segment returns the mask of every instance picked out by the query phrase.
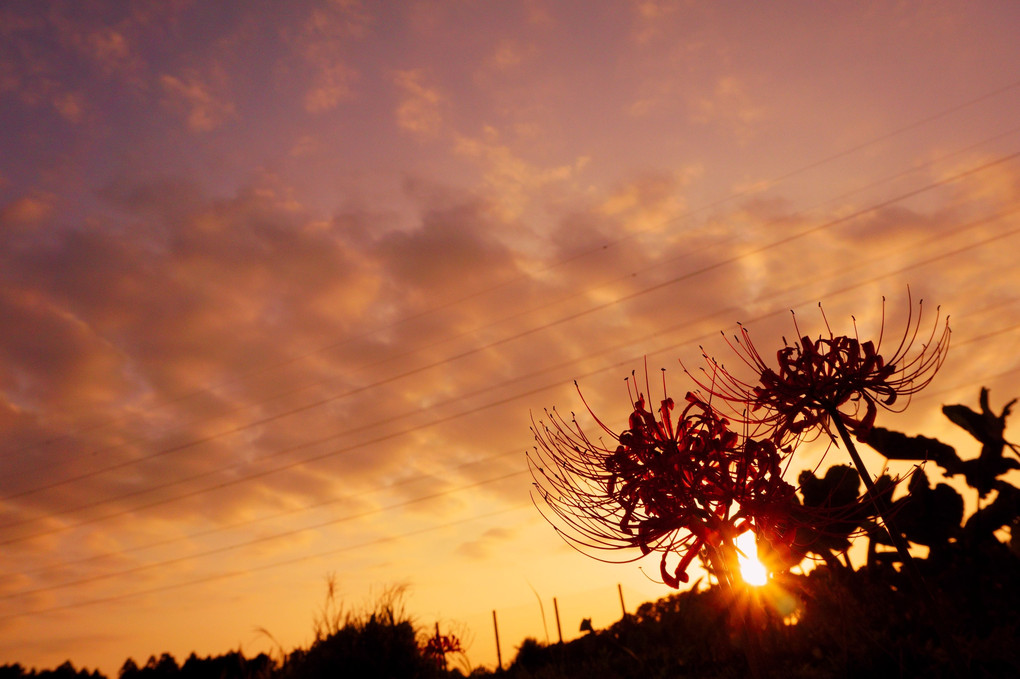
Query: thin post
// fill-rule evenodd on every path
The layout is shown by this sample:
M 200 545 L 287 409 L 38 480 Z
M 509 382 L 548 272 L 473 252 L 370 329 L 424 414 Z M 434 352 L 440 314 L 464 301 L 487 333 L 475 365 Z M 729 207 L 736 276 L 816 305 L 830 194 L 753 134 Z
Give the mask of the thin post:
M 440 658 L 440 662 L 443 670 L 447 670 L 447 663 L 446 661 L 445 652 L 442 652 L 443 646 L 441 639 L 439 624 L 437 620 L 435 623 L 435 630 L 436 648 L 441 652 Z
M 501 671 L 502 669 L 501 654 L 499 637 L 497 617 L 495 608 L 492 613 L 494 627 L 497 657 L 497 662 L 498 670 Z
M 556 622 L 557 631 L 560 645 L 563 643 L 559 612 L 558 609 L 558 604 L 555 596 L 553 599 Z
M 624 620 L 627 616 L 627 613 L 622 592 L 622 585 L 618 583 L 618 593 L 621 606 L 622 613 Z

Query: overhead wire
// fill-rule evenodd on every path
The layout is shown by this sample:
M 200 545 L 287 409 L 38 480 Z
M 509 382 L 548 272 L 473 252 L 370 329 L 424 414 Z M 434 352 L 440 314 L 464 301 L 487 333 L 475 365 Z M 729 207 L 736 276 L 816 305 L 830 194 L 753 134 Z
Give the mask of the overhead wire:
M 986 339 L 988 337 L 1000 334 L 1004 332 L 1007 332 L 1012 329 L 1016 327 L 1017 326 L 1013 326 L 1009 328 L 1005 328 L 992 332 L 993 333 L 988 333 L 984 336 L 971 340 L 974 341 L 978 341 L 982 339 Z M 941 258 L 935 257 L 918 264 L 914 265 L 917 266 L 921 266 L 933 262 L 931 261 L 936 261 Z M 1015 234 L 1015 229 L 1014 231 L 1007 234 L 1002 234 L 996 237 L 997 238 L 1008 237 L 1006 236 L 1013 235 L 1014 232 Z M 1014 158 L 1018 154 L 1012 154 L 1012 155 L 1000 160 L 1008 160 Z M 967 249 L 972 249 L 969 247 L 964 247 L 953 252 L 957 253 Z M 985 240 L 987 241 L 983 241 L 980 245 L 985 245 L 992 241 L 990 240 Z M 891 203 L 883 203 L 878 207 L 883 207 L 890 204 Z M 627 297 L 625 297 L 617 301 L 626 301 Z M 1015 372 L 1015 370 L 1011 371 L 1007 371 L 1003 374 L 1008 374 L 1012 372 Z M 61 606 L 63 607 L 59 607 L 59 609 L 67 608 L 67 606 Z M 433 423 L 429 423 L 429 424 L 424 426 L 432 426 Z M 917 195 L 916 193 L 911 193 L 910 196 Z M 457 357 L 454 357 L 450 360 L 456 360 Z M 0 619 L 5 619 L 4 616 L 0 616 Z M 783 243 L 788 242 L 788 240 L 784 240 Z M 472 519 L 475 519 L 480 517 L 472 517 Z M 49 610 L 59 610 L 57 609 L 46 609 Z M 758 253 L 760 251 L 754 251 L 754 253 Z M 225 577 L 229 577 L 229 575 L 225 575 L 227 576 L 222 576 Z M 652 289 L 658 289 L 658 285 L 657 287 Z M 436 365 L 442 365 L 442 363 L 440 363 Z M 854 215 L 857 216 L 861 216 L 858 214 Z M 964 173 L 966 174 L 970 174 L 969 171 L 968 173 Z M 979 245 L 977 246 L 972 246 L 974 247 L 978 247 Z M 198 584 L 198 582 L 197 582 L 193 584 Z M 599 309 L 603 308 L 605 307 L 601 307 Z M 57 484 L 60 485 L 64 485 L 62 484 Z M 794 237 L 798 237 L 800 236 L 796 236 Z M 529 392 L 529 394 L 531 393 L 533 392 Z M 403 432 L 401 433 L 405 433 L 407 432 Z M 10 498 L 6 498 L 4 499 L 8 499 Z M 287 562 L 285 563 L 289 563 L 291 562 Z M 276 566 L 272 566 L 270 567 L 274 567 Z M 434 367 L 436 366 L 431 366 Z M 256 425 L 251 425 L 254 426 Z M 285 565 L 287 564 L 282 564 Z M 251 570 L 250 568 L 249 571 Z M 130 595 L 133 596 L 135 595 Z
M 765 182 L 761 188 L 749 188 L 733 192 L 671 220 L 667 224 L 690 217 L 718 206 L 774 187 L 795 176 L 853 154 L 966 109 L 1020 87 L 1020 80 L 1016 80 L 891 130 L 885 133 L 793 169 Z M 337 348 L 387 329 L 393 328 L 472 299 L 489 294 L 528 277 L 529 273 L 524 272 L 508 280 L 489 287 L 476 290 L 457 298 L 414 313 L 393 322 L 282 360 L 262 366 L 211 384 L 201 386 L 142 409 L 145 413 L 201 395 L 213 393 L 215 390 Z M 118 418 L 98 423 L 5 452 L 10 453 L 21 452 L 72 438 L 96 430 L 108 427 L 140 415 L 136 413 L 126 418 Z M 603 245 L 578 252 L 543 267 L 540 272 L 553 270 L 566 264 L 616 246 L 640 235 L 643 231 L 634 231 Z M 1011 134 L 1013 129 L 1002 134 Z
M 36 574 L 70 566 L 83 564 L 126 555 L 182 542 L 198 540 L 210 536 L 297 514 L 305 513 L 346 502 L 377 493 L 393 491 L 405 486 L 420 482 L 431 477 L 420 475 L 416 475 L 394 482 L 338 496 L 332 496 L 327 499 L 248 519 L 227 524 L 219 524 L 212 528 L 158 540 L 112 551 L 103 552 L 81 559 L 65 559 L 56 564 L 39 565 L 27 570 L 18 570 L 16 574 L 22 576 Z M 521 453 L 519 449 L 512 449 L 474 459 L 442 470 L 446 474 Z M 15 573 L 0 573 L 0 577 L 13 575 Z M 454 490 L 463 490 L 458 485 Z
M 74 523 L 20 537 L 9 539 L 0 543 L 5 545 L 24 541 L 147 509 L 245 482 L 287 469 L 317 461 L 358 448 L 373 444 L 441 423 L 528 396 L 558 386 L 553 384 L 518 394 L 423 424 L 403 429 L 340 449 L 335 449 L 313 457 L 291 462 L 285 465 L 254 474 L 235 478 L 223 483 L 198 489 L 188 493 L 160 499 L 144 505 L 127 508 L 100 516 L 80 520 Z M 834 291 L 830 294 L 840 294 L 864 285 L 954 256 L 970 250 L 985 246 L 1000 239 L 1015 235 L 1020 231 L 1020 226 L 975 242 L 971 241 L 965 245 L 911 263 L 892 271 L 879 274 Z M 749 320 L 756 321 L 782 313 L 784 309 L 777 309 Z M 590 376 L 621 364 L 597 369 L 583 376 Z M 988 219 L 974 220 L 969 226 L 985 223 Z M 1006 216 L 1018 210 L 1013 210 L 990 218 Z M 672 349 L 688 344 L 686 340 L 670 348 Z M 210 475 L 223 469 L 205 473 L 200 476 Z M 177 482 L 158 487 L 162 489 L 176 484 Z M 486 387 L 479 391 L 488 391 L 497 387 Z M 380 423 L 369 423 L 368 428 Z M 464 396 L 450 400 L 463 400 Z M 963 227 L 958 227 L 953 231 L 959 231 Z M 539 374 L 547 372 L 544 368 Z
M 63 589 L 142 572 L 239 549 L 321 528 L 412 505 L 466 490 L 524 475 L 528 470 L 521 470 L 493 478 L 415 498 L 314 524 L 261 537 L 192 554 L 80 579 L 0 596 L 0 600 L 4 600 Z M 111 598 L 102 598 L 8 615 L 0 615 L 0 620 L 12 617 L 16 617 L 108 602 Z M 174 583 L 163 587 L 118 595 L 113 599 L 118 599 L 181 587 L 208 582 L 209 578 Z M 296 560 L 289 560 L 285 562 L 272 564 L 266 567 L 271 568 L 293 564 Z M 235 576 L 240 573 L 233 572 L 211 576 L 217 579 Z M 311 557 L 300 557 L 297 561 L 323 556 L 319 554 Z M 358 546 L 371 546 L 379 541 L 372 541 Z M 1019 367 L 1003 374 L 1020 371 Z M 443 524 L 434 528 L 445 527 L 454 524 Z M 781 311 L 777 310 L 766 315 L 775 315 Z M 340 551 L 346 551 L 353 548 L 349 546 Z M 335 549 L 325 554 L 336 553 Z M 511 511 L 518 508 L 512 508 L 505 511 Z M 893 275 L 899 271 L 885 275 Z M 970 340 L 977 341 L 981 337 Z M 251 569 L 243 572 L 248 573 Z
M 421 535 L 513 512 L 532 508 L 531 502 L 461 519 L 406 532 L 392 536 L 386 536 L 363 542 L 296 557 L 281 561 L 249 565 L 242 570 L 227 571 L 185 581 L 180 581 L 159 586 L 91 599 L 46 607 L 29 611 L 19 611 L 14 613 L 0 614 L 0 621 L 44 614 L 124 600 L 136 597 L 190 587 L 201 584 L 240 577 L 254 573 L 298 564 L 355 550 L 401 540 L 405 538 Z
M 53 591 L 142 572 L 216 555 L 297 535 L 310 531 L 321 529 L 421 503 L 521 476 L 529 472 L 525 468 L 513 472 L 436 492 L 391 504 L 333 518 L 316 523 L 253 538 L 240 543 L 221 546 L 194 553 L 128 568 L 52 585 L 0 595 L 0 601 L 30 595 Z
M 680 275 L 619 297 L 486 343 L 355 388 L 268 416 L 228 428 L 141 456 L 4 496 L 0 501 L 8 501 L 97 476 L 109 472 L 217 440 L 294 415 L 416 375 L 483 352 L 583 317 L 621 303 L 715 270 L 739 260 L 760 254 L 812 234 L 853 220 L 868 214 L 1020 157 L 1019 151 L 977 165 L 840 217 L 826 221 L 745 252 L 738 253 Z M 0 530 L 17 523 L 0 525 Z

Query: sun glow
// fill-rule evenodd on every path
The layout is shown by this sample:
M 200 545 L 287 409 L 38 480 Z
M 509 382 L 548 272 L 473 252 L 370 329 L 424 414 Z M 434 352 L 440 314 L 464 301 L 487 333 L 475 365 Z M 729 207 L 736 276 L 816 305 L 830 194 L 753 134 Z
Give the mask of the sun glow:
M 747 531 L 736 538 L 736 546 L 738 550 L 738 560 L 742 577 L 747 584 L 754 586 L 761 586 L 766 584 L 768 580 L 768 575 L 764 565 L 756 558 L 757 550 L 755 536 L 752 531 Z

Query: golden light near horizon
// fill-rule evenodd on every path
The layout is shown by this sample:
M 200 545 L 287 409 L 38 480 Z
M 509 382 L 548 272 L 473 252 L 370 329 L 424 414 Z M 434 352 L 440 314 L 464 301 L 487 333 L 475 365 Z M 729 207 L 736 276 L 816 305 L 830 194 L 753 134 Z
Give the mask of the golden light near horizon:
M 762 586 L 768 583 L 768 573 L 765 567 L 757 558 L 756 538 L 754 532 L 749 530 L 737 537 L 735 541 L 738 552 L 738 560 L 742 577 L 745 583 L 752 586 Z

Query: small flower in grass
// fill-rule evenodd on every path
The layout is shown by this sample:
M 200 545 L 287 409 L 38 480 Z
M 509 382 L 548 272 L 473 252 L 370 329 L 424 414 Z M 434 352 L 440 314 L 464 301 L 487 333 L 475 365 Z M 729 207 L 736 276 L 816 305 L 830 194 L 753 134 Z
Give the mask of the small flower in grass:
M 460 641 L 454 634 L 440 635 L 437 625 L 436 634 L 428 639 L 422 650 L 424 656 L 433 660 L 441 669 L 447 669 L 447 655 L 464 652 Z
M 584 551 L 638 548 L 640 556 L 660 552 L 660 573 L 665 583 L 675 588 L 688 580 L 687 568 L 703 547 L 712 553 L 755 524 L 756 516 L 766 513 L 772 505 L 786 502 L 794 490 L 782 480 L 781 455 L 772 441 L 738 434 L 711 405 L 688 392 L 684 409 L 675 419 L 673 398 L 662 400 L 657 416 L 645 409 L 644 396 L 637 397 L 627 430 L 617 436 L 596 417 L 595 421 L 615 440 L 613 445 L 590 439 L 573 418 L 568 422 L 554 411 L 548 414 L 549 422 L 533 426 L 537 445 L 529 462 L 538 493 L 553 514 L 546 517 L 560 534 Z
M 843 424 L 860 439 L 866 436 L 874 424 L 878 407 L 898 411 L 906 407 L 910 396 L 928 385 L 945 360 L 950 338 L 949 317 L 940 325 L 941 315 L 938 309 L 930 335 L 921 342 L 920 335 L 924 302 L 919 303 L 915 319 L 912 303 L 903 336 L 893 352 L 881 355 L 885 321 L 883 297 L 883 318 L 877 343 L 869 340 L 862 342 L 859 337 L 829 335 L 812 340 L 807 336 L 777 351 L 778 370 L 768 365 L 755 348 L 747 331 L 743 326 L 731 346 L 741 360 L 758 375 L 758 383 L 752 384 L 741 380 L 707 355 L 709 379 L 693 377 L 701 388 L 715 397 L 728 401 L 752 421 L 772 428 L 774 440 L 782 446 L 797 438 L 824 430 L 835 437 L 829 427 L 832 418 L 838 416 Z

